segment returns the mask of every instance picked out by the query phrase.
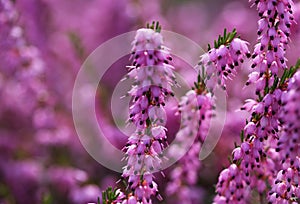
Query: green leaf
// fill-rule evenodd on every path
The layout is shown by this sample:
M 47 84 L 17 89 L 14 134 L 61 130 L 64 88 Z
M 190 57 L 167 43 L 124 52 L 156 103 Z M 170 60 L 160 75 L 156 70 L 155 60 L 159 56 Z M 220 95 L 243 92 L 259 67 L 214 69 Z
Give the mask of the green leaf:
M 233 28 L 233 31 L 228 33 L 227 30 L 228 29 L 224 29 L 223 35 L 222 36 L 220 35 L 218 36 L 218 40 L 215 40 L 214 43 L 214 48 L 218 48 L 222 45 L 228 46 L 229 43 L 231 43 L 231 41 L 235 38 L 237 33 L 235 28 L 234 30 Z M 210 44 L 208 47 L 210 51 Z
M 223 35 L 223 39 L 227 39 L 227 37 L 228 37 L 226 32 L 227 32 L 226 28 L 225 27 Z
M 46 193 L 43 197 L 42 202 L 44 204 L 49 204 L 53 203 L 53 198 L 50 193 Z
M 264 90 L 264 93 L 265 95 L 269 93 L 269 87 L 267 85 Z
M 69 40 L 70 40 L 73 47 L 76 53 L 79 58 L 83 58 L 84 56 L 84 48 L 81 40 L 79 36 L 74 32 L 69 32 L 68 34 Z
M 242 130 L 240 134 L 241 143 L 242 142 L 244 142 L 244 130 Z
M 211 50 L 211 46 L 212 45 L 208 44 L 208 51 Z
M 226 42 L 230 42 L 235 38 L 237 33 L 236 29 L 232 29 L 234 30 L 229 34 L 227 40 L 226 38 Z
M 116 193 L 117 189 L 113 189 L 110 187 L 108 187 L 107 190 L 102 192 L 102 198 L 103 204 L 110 204 L 117 199 L 118 195 L 118 193 Z M 98 203 L 100 203 L 100 199 L 98 197 Z
M 285 81 L 288 74 L 288 69 L 285 69 L 280 80 L 280 86 L 282 86 Z
M 151 25 L 148 23 L 146 24 L 146 28 L 154 30 L 156 32 L 160 33 L 161 31 L 161 26 L 159 25 L 159 21 L 153 21 Z
M 295 65 L 295 66 L 290 67 L 290 69 L 285 69 L 280 79 L 279 86 L 282 86 L 286 81 L 287 80 L 291 78 L 296 72 L 300 67 L 300 58 L 299 58 Z
M 218 41 L 218 47 L 223 44 L 222 42 L 222 38 L 223 37 L 219 36 Z
M 274 81 L 274 82 L 271 88 L 272 93 L 277 87 L 279 80 L 279 79 L 276 75 Z
M 102 200 L 103 204 L 106 204 L 106 192 L 104 190 L 102 193 Z
M 202 79 L 204 84 L 204 80 L 206 79 L 205 71 L 205 68 L 206 67 L 202 66 Z
M 231 165 L 233 163 L 232 159 L 230 155 L 228 155 L 228 160 L 230 163 Z
M 199 84 L 201 81 L 201 76 L 199 72 L 198 74 L 198 78 L 197 79 Z

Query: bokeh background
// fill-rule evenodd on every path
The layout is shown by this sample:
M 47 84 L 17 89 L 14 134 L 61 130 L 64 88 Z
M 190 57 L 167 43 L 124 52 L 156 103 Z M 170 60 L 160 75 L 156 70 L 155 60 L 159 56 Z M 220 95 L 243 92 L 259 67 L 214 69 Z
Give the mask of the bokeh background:
M 212 43 L 225 28 L 229 30 L 236 28 L 241 38 L 248 41 L 252 50 L 256 40 L 256 29 L 258 16 L 254 7 L 246 0 L 137 0 L 0 0 L 0 204 L 27 203 L 76 203 L 96 202 L 98 196 L 109 186 L 122 186 L 122 182 L 116 184 L 121 175 L 106 168 L 98 163 L 88 154 L 80 143 L 73 124 L 72 113 L 72 89 L 77 74 L 82 64 L 89 54 L 102 43 L 120 34 L 141 28 L 153 20 L 159 21 L 164 29 L 178 33 L 191 39 L 207 50 L 207 43 Z M 203 163 L 202 169 L 199 173 L 199 186 L 203 188 L 203 196 L 205 204 L 211 202 L 214 194 L 214 185 L 222 168 L 228 165 L 227 157 L 234 146 L 234 142 L 240 142 L 239 134 L 247 117 L 246 113 L 238 111 L 246 98 L 251 97 L 252 92 L 251 87 L 240 91 L 247 79 L 249 63 L 245 62 L 234 79 L 228 84 L 228 111 L 225 125 L 221 139 L 214 151 Z M 105 134 L 114 145 L 121 149 L 126 142 L 127 136 L 117 128 L 111 114 L 110 108 L 112 92 L 119 81 L 126 73 L 126 67 L 130 62 L 125 56 L 110 67 L 101 81 L 95 102 L 98 118 L 107 128 Z M 300 46 L 300 30 L 297 25 L 293 25 L 290 48 L 288 52 L 289 65 L 293 65 L 299 56 Z M 174 116 L 174 109 L 169 108 L 168 117 L 169 136 L 173 139 L 179 124 L 179 118 Z M 164 192 L 170 169 L 165 170 L 166 177 L 156 175 L 164 200 L 156 203 L 170 203 Z M 179 62 L 175 70 L 184 75 L 185 63 Z M 296 2 L 296 19 L 299 19 L 299 3 Z

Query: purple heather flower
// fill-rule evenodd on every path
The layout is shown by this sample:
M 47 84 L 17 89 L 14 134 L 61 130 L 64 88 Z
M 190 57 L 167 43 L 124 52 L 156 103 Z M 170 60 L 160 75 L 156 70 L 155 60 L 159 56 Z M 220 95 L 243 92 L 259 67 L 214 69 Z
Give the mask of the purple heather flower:
M 173 145 L 169 152 L 169 157 L 173 157 L 177 158 L 176 154 L 181 154 L 188 149 L 188 151 L 177 163 L 171 173 L 170 180 L 167 187 L 167 194 L 175 198 L 173 203 L 181 203 L 183 202 L 187 204 L 191 203 L 199 203 L 201 199 L 201 190 L 195 186 L 198 179 L 198 175 L 201 165 L 199 158 L 200 149 L 208 131 L 212 108 L 213 108 L 213 100 L 210 93 L 197 94 L 197 90 L 191 90 L 180 100 L 178 111 L 181 115 L 182 119 L 181 128 L 175 137 L 180 143 Z M 187 146 L 187 141 L 193 142 L 191 147 Z M 191 196 L 194 194 L 199 196 Z
M 47 72 L 43 56 L 39 48 L 30 44 L 28 40 L 28 36 L 20 18 L 22 11 L 17 11 L 15 2 L 8 0 L 0 0 L 0 46 L 1 50 L 0 57 L 1 61 L 0 70 L 0 90 L 1 100 L 0 104 L 1 108 L 0 112 L 1 130 L 1 161 L 0 170 L 3 174 L 3 186 L 9 190 L 11 195 L 3 197 L 10 197 L 18 203 L 38 203 L 42 202 L 43 196 L 49 192 L 55 201 L 56 194 L 60 194 L 66 199 L 68 199 L 66 193 L 79 186 L 75 180 L 79 179 L 81 183 L 87 180 L 87 174 L 80 172 L 54 170 L 48 167 L 60 160 L 61 154 L 57 149 L 64 145 L 63 152 L 72 147 L 79 141 L 72 139 L 72 144 L 70 138 L 75 135 L 72 130 L 68 119 L 69 115 L 65 114 L 63 108 L 56 102 L 57 98 L 53 93 L 50 85 L 58 84 L 60 83 L 47 84 Z M 76 150 L 69 155 L 76 155 L 81 149 L 76 146 Z M 49 184 L 57 185 L 54 193 Z M 1 202 L 6 202 L 6 198 L 1 198 Z M 53 179 L 47 180 L 44 175 Z M 79 177 L 74 178 L 74 174 Z
M 208 51 L 208 53 L 203 54 L 200 58 L 199 66 L 204 66 L 207 74 L 207 79 L 206 85 L 209 90 L 213 89 L 217 82 L 222 88 L 226 89 L 225 81 L 232 78 L 236 72 L 235 66 L 236 67 L 240 64 L 238 63 L 243 63 L 246 57 L 246 56 L 250 57 L 250 53 L 248 49 L 248 42 L 245 41 L 238 38 L 234 38 L 231 42 L 226 42 L 229 44 L 221 45 L 217 48 L 213 48 Z
M 128 77 L 134 78 L 134 84 L 128 94 L 134 99 L 130 108 L 130 121 L 136 125 L 137 129 L 128 139 L 128 142 L 125 148 L 126 154 L 127 164 L 124 168 L 123 177 L 128 179 L 129 187 L 132 192 L 132 196 L 128 198 L 128 203 L 134 203 L 139 202 L 148 203 L 152 203 L 151 198 L 152 195 L 159 197 L 157 185 L 153 179 L 153 171 L 160 171 L 161 158 L 162 152 L 165 146 L 166 136 L 166 128 L 163 126 L 166 121 L 164 108 L 166 101 L 166 97 L 173 94 L 170 87 L 175 83 L 174 79 L 173 68 L 171 64 L 172 59 L 167 48 L 163 46 L 163 40 L 161 34 L 151 29 L 139 29 L 136 34 L 133 44 L 132 55 L 133 62 L 129 69 Z
M 217 187 L 217 195 L 214 200 L 215 204 L 227 203 L 240 204 L 246 203 L 245 198 L 249 196 L 249 188 L 248 190 L 246 189 L 250 187 L 246 187 L 245 182 L 243 178 L 243 173 L 241 172 L 236 164 L 232 164 L 226 169 L 225 169 L 220 173 L 218 182 Z
M 278 196 L 283 196 L 287 189 L 286 185 L 282 185 L 277 189 L 273 184 L 277 169 L 274 151 L 274 147 L 277 139 L 281 140 L 282 136 L 279 132 L 279 115 L 281 108 L 283 94 L 281 89 L 277 88 L 270 90 L 274 82 L 279 70 L 287 68 L 286 64 L 286 60 L 284 56 L 286 47 L 290 33 L 289 28 L 294 19 L 292 15 L 292 1 L 268 1 L 255 1 L 258 7 L 259 14 L 261 18 L 259 22 L 258 38 L 259 42 L 255 47 L 253 55 L 253 61 L 252 68 L 257 67 L 258 71 L 250 73 L 249 78 L 246 85 L 256 83 L 256 93 L 260 98 L 257 100 L 248 100 L 242 109 L 249 111 L 252 116 L 250 120 L 244 128 L 243 133 L 245 137 L 240 147 L 235 148 L 233 152 L 233 164 L 223 172 L 229 172 L 232 165 L 236 165 L 235 172 L 238 171 L 238 177 L 225 176 L 221 172 L 217 186 L 217 190 L 218 194 L 215 199 L 215 203 L 247 203 L 250 198 L 246 195 L 240 196 L 238 191 L 230 191 L 230 186 L 239 186 L 240 190 L 251 187 L 251 189 L 255 188 L 261 196 L 265 195 L 267 188 L 266 182 L 272 185 L 273 191 L 270 192 L 269 201 L 272 203 L 282 203 L 277 200 Z M 279 195 L 272 196 L 278 190 Z M 235 184 L 239 180 L 240 185 Z
M 276 151 L 280 153 L 277 155 L 280 162 L 280 170 L 275 176 L 274 180 L 272 184 L 272 188 L 269 193 L 269 201 L 273 203 L 284 203 L 295 202 L 296 204 L 296 199 L 300 197 L 300 188 L 299 184 L 300 176 L 300 157 L 299 159 L 300 151 L 300 139 L 298 131 L 300 130 L 300 125 L 299 121 L 300 117 L 300 112 L 298 104 L 300 100 L 299 88 L 300 86 L 300 72 L 298 71 L 289 81 L 287 90 L 283 92 L 281 96 L 282 108 L 279 115 L 279 120 L 281 121 L 282 127 L 280 131 L 280 135 L 276 147 Z
M 6 160 L 5 163 L 1 164 L 1 171 L 3 176 L 3 180 L 7 185 L 16 199 L 15 202 L 22 203 L 22 202 L 29 203 L 38 203 L 40 202 L 38 194 L 36 190 L 41 184 L 42 179 L 43 175 L 43 168 L 39 162 L 32 160 L 26 160 L 13 162 Z
M 161 34 L 151 29 L 141 29 L 137 31 L 135 39 L 133 43 L 132 56 L 133 61 L 132 66 L 129 66 L 130 71 L 127 77 L 134 78 L 135 84 L 129 92 L 129 95 L 133 97 L 134 102 L 130 108 L 130 120 L 135 123 L 135 125 L 143 129 L 146 125 L 146 121 L 149 117 L 149 113 L 157 112 L 157 114 L 163 114 L 164 110 L 160 108 L 153 109 L 157 106 L 164 106 L 166 96 L 173 95 L 171 88 L 175 78 L 172 70 L 174 69 L 170 62 L 172 59 L 167 49 L 162 44 L 162 38 Z M 149 96 L 145 95 L 149 93 Z
M 1 83 L 0 87 L 1 93 L 1 108 L 15 111 L 19 115 L 30 116 L 33 111 L 36 107 L 39 101 L 44 100 L 41 98 L 47 97 L 47 93 L 41 79 L 41 76 L 44 70 L 44 64 L 42 60 L 38 49 L 33 46 L 27 45 L 24 36 L 23 30 L 17 23 L 17 12 L 10 0 L 1 0 L 0 3 L 1 7 L 0 14 L 1 18 L 0 19 L 1 33 L 0 40 L 1 42 L 0 47 L 2 51 L 0 55 L 0 58 L 2 62 L 0 66 L 1 74 L 0 73 Z
M 294 5 L 291 0 L 283 1 L 277 1 L 270 0 L 266 1 L 255 1 L 259 15 L 261 19 L 258 22 L 258 43 L 255 47 L 254 52 L 252 56 L 253 60 L 252 68 L 257 67 L 259 73 L 261 74 L 257 78 L 257 74 L 250 73 L 249 78 L 247 85 L 251 83 L 256 83 L 256 92 L 257 94 L 262 92 L 266 86 L 272 85 L 272 81 L 274 81 L 274 76 L 278 75 L 279 70 L 287 68 L 286 62 L 287 60 L 284 56 L 286 47 L 290 34 L 290 27 L 294 21 L 292 6 Z

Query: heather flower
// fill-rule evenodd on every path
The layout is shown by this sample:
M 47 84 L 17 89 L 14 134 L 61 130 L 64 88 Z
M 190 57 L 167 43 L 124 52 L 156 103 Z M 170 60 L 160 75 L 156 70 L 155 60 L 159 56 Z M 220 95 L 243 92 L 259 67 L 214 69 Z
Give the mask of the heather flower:
M 51 185 L 56 186 L 57 190 L 63 194 L 68 193 L 70 189 L 76 188 L 82 183 L 86 182 L 88 178 L 88 177 L 87 173 L 83 170 L 78 169 L 70 167 L 53 166 L 46 171 L 47 175 L 48 181 Z
M 2 183 L 5 183 L 15 197 L 16 198 L 15 202 L 22 203 L 22 202 L 29 203 L 38 203 L 39 201 L 38 194 L 34 193 L 27 193 L 30 192 L 35 192 L 37 188 L 41 185 L 41 180 L 43 176 L 43 168 L 41 164 L 34 160 L 10 161 L 6 158 L 5 163 L 1 163 L 1 173 L 3 177 Z
M 174 81 L 174 75 L 172 72 L 173 67 L 170 63 L 171 58 L 167 48 L 163 47 L 161 34 L 150 29 L 141 29 L 137 31 L 136 37 L 133 43 L 132 55 L 133 61 L 132 66 L 129 67 L 130 71 L 127 77 L 134 78 L 135 84 L 129 92 L 129 95 L 133 97 L 134 102 L 130 109 L 130 119 L 137 126 L 145 127 L 149 112 L 153 112 L 155 106 L 164 106 L 166 96 L 174 94 L 171 91 L 171 86 Z M 159 114 L 163 114 L 163 110 L 158 110 Z M 149 96 L 145 95 L 149 93 Z
M 183 202 L 187 204 L 190 203 L 199 203 L 201 199 L 201 190 L 195 186 L 198 179 L 198 175 L 201 165 L 199 158 L 200 149 L 208 131 L 210 119 L 212 115 L 213 101 L 212 97 L 210 93 L 200 93 L 199 90 L 191 90 L 184 96 L 183 96 L 179 104 L 178 111 L 181 115 L 182 119 L 181 127 L 176 137 L 178 144 L 172 145 L 172 147 L 169 151 L 169 157 L 173 157 L 178 158 L 178 153 L 180 155 L 188 149 L 188 151 L 176 164 L 170 175 L 170 181 L 167 187 L 167 193 L 175 199 L 171 202 L 176 202 L 180 203 Z M 186 145 L 192 142 L 191 146 Z
M 225 169 L 220 173 L 218 182 L 217 187 L 217 191 L 218 195 L 214 198 L 214 203 L 226 204 L 224 203 L 233 203 L 233 204 L 237 203 L 241 204 L 247 202 L 244 202 L 244 199 L 249 196 L 249 187 L 246 187 L 242 172 L 238 170 L 238 168 L 236 164 L 232 164 L 226 169 Z
M 129 69 L 128 77 L 134 78 L 134 84 L 129 93 L 133 100 L 130 109 L 130 121 L 134 123 L 137 127 L 136 132 L 131 135 L 128 139 L 128 143 L 124 149 L 126 152 L 127 166 L 124 166 L 123 177 L 128 179 L 128 188 L 132 191 L 132 195 L 128 197 L 128 202 L 135 203 L 136 201 L 146 203 L 152 203 L 151 198 L 152 195 L 159 197 L 157 185 L 153 178 L 153 172 L 160 170 L 162 152 L 165 146 L 166 136 L 166 128 L 163 126 L 166 121 L 164 108 L 166 101 L 166 97 L 173 94 L 170 87 L 174 84 L 173 66 L 170 64 L 172 59 L 167 48 L 163 46 L 163 40 L 158 27 L 155 29 L 139 29 L 136 34 L 133 44 L 132 55 L 133 62 Z
M 215 45 L 214 49 L 209 47 L 209 51 L 201 56 L 200 59 L 199 65 L 205 67 L 206 75 L 207 73 L 206 80 L 206 86 L 211 92 L 217 82 L 223 89 L 227 89 L 226 88 L 225 80 L 230 79 L 235 75 L 236 71 L 235 67 L 239 66 L 239 63 L 243 63 L 246 57 L 250 57 L 250 53 L 248 49 L 248 42 L 235 37 L 237 32 L 235 30 L 231 33 L 226 34 L 226 29 L 223 37 L 219 36 L 218 43 L 215 40 Z
M 252 56 L 253 60 L 252 68 L 257 67 L 257 70 L 261 74 L 257 79 L 252 73 L 247 84 L 256 83 L 256 93 L 258 94 L 264 91 L 264 87 L 271 85 L 274 80 L 274 77 L 278 75 L 279 70 L 287 68 L 286 61 L 288 60 L 284 57 L 286 48 L 290 34 L 290 27 L 294 21 L 292 6 L 294 5 L 292 1 L 271 1 L 255 1 L 259 15 L 261 19 L 258 22 L 258 29 L 257 33 L 259 42 L 255 46 L 254 52 Z
M 259 27 L 258 33 L 259 37 L 259 43 L 255 46 L 254 53 L 252 56 L 253 60 L 252 68 L 257 67 L 258 70 L 250 73 L 246 86 L 255 82 L 256 88 L 257 100 L 248 100 L 242 109 L 250 112 L 252 117 L 246 124 L 242 132 L 242 143 L 240 147 L 236 147 L 233 152 L 233 163 L 236 171 L 239 177 L 223 177 L 220 175 L 216 190 L 218 194 L 215 198 L 215 203 L 247 203 L 249 200 L 249 195 L 240 196 L 238 191 L 230 191 L 230 186 L 235 186 L 242 189 L 251 187 L 251 189 L 255 188 L 261 196 L 265 195 L 267 188 L 266 182 L 272 184 L 277 171 L 274 149 L 274 144 L 279 136 L 280 139 L 278 118 L 281 110 L 282 96 L 282 86 L 286 80 L 282 78 L 278 88 L 279 77 L 277 77 L 279 69 L 286 69 L 285 49 L 288 42 L 289 28 L 293 20 L 291 7 L 292 1 L 255 1 L 258 7 L 259 14 L 261 18 L 258 23 Z M 229 167 L 222 172 L 226 172 L 231 168 Z M 273 197 L 271 203 L 275 203 Z
M 17 19 L 17 13 L 11 2 L 7 0 L 1 0 L 0 3 L 0 13 L 1 19 L 0 17 L 1 30 L 1 34 L 0 36 L 1 42 L 4 42 L 4 40 L 7 40 L 10 35 L 12 28 L 13 22 L 14 24 Z M 10 43 L 7 41 L 4 43 L 1 43 L 1 46 L 6 45 L 7 45 Z
M 286 91 L 282 93 L 281 98 L 282 108 L 279 115 L 279 119 L 282 125 L 282 128 L 280 132 L 280 136 L 277 142 L 276 148 L 276 152 L 279 152 L 277 159 L 279 160 L 280 169 L 275 178 L 272 184 L 272 189 L 270 190 L 268 200 L 272 203 L 287 203 L 292 202 L 296 203 L 300 196 L 299 178 L 300 172 L 300 147 L 299 149 L 300 140 L 298 132 L 300 127 L 299 121 L 300 117 L 299 113 L 299 108 L 298 104 L 300 100 L 299 88 L 300 86 L 300 72 L 298 71 L 289 81 L 288 87 Z
M 16 24 L 17 13 L 12 3 L 6 0 L 1 0 L 1 9 L 0 13 L 1 17 L 0 24 L 2 29 L 1 32 L 1 42 L 0 47 L 2 51 L 0 55 L 2 62 L 0 68 L 1 72 L 0 76 L 2 82 L 0 87 L 2 100 L 0 105 L 4 108 L 13 110 L 21 114 L 29 115 L 34 109 L 36 104 L 34 102 L 39 100 L 43 92 L 44 88 L 40 80 L 40 75 L 44 68 L 42 60 L 40 59 L 40 55 L 36 47 L 32 46 L 27 46 L 23 34 L 22 28 Z
M 72 144 L 69 139 L 74 135 L 68 123 L 70 121 L 65 121 L 66 114 L 58 109 L 57 97 L 53 93 L 47 82 L 46 64 L 38 47 L 32 45 L 28 42 L 26 30 L 21 23 L 20 18 L 21 12 L 17 11 L 15 2 L 8 0 L 0 0 L 0 46 L 1 50 L 0 55 L 1 62 L 0 69 L 0 92 L 1 100 L 0 104 L 1 108 L 0 113 L 1 128 L 0 132 L 1 138 L 1 160 L 0 169 L 2 180 L 1 184 L 3 188 L 7 189 L 10 193 L 1 197 L 1 202 L 36 203 L 41 203 L 45 194 L 51 194 L 51 198 L 54 202 L 58 202 L 55 197 L 59 194 L 67 200 L 70 192 L 87 180 L 87 173 L 82 174 L 71 171 L 56 171 L 48 167 L 56 163 L 67 165 L 65 160 L 69 159 L 68 151 Z M 76 148 L 76 154 L 83 149 Z M 51 184 L 55 184 L 55 193 Z M 63 151 L 59 148 L 63 145 Z M 63 114 L 58 115 L 58 111 Z M 74 174 L 79 177 L 75 178 Z

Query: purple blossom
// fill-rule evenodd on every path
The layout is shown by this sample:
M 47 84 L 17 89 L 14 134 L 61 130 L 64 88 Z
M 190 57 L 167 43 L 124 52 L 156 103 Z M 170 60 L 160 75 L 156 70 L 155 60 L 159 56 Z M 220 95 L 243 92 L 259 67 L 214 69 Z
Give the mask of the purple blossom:
M 207 82 L 206 80 L 206 85 L 209 90 L 213 89 L 217 82 L 223 89 L 226 89 L 225 81 L 228 79 L 232 79 L 236 72 L 235 67 L 239 66 L 239 63 L 243 63 L 246 57 L 250 57 L 250 53 L 248 49 L 248 42 L 245 41 L 238 38 L 234 38 L 229 42 L 223 42 L 227 44 L 222 44 L 217 47 L 211 49 L 206 53 L 201 56 L 200 59 L 199 65 L 205 67 L 206 72 L 207 76 L 206 75 Z
M 169 157 L 173 157 L 177 158 L 176 154 L 180 155 L 188 149 L 188 152 L 179 160 L 170 174 L 170 181 L 167 187 L 167 194 L 173 198 L 172 203 L 179 203 L 183 202 L 187 204 L 190 203 L 198 203 L 202 200 L 201 191 L 196 185 L 198 178 L 198 174 L 201 166 L 201 162 L 199 159 L 200 150 L 209 128 L 209 122 L 212 115 L 213 99 L 210 93 L 197 93 L 197 90 L 190 90 L 186 95 L 182 97 L 179 106 L 178 111 L 181 115 L 182 119 L 181 128 L 175 137 L 179 141 L 178 144 L 172 145 L 172 147 L 169 151 Z M 187 141 L 193 142 L 191 147 L 187 146 L 188 142 Z
M 198 157 L 205 135 L 211 112 L 201 113 L 209 107 L 198 105 L 205 101 L 213 104 L 213 95 L 197 90 L 190 91 L 181 101 L 178 116 L 173 114 L 176 109 L 176 99 L 165 100 L 174 94 L 171 89 L 174 83 L 173 66 L 187 83 L 193 82 L 193 69 L 188 70 L 186 62 L 176 57 L 171 61 L 169 50 L 164 47 L 161 35 L 151 30 L 141 29 L 133 45 L 132 64 L 128 74 L 135 82 L 128 94 L 131 99 L 128 121 L 137 127 L 125 148 L 127 165 L 124 169 L 123 178 L 128 184 L 127 188 L 122 188 L 122 182 L 118 182 L 117 198 L 113 203 L 125 204 L 146 203 L 156 203 L 154 197 L 168 190 L 164 203 L 193 203 L 208 202 L 212 195 L 213 183 L 220 168 L 227 164 L 228 149 L 235 145 L 228 167 L 222 171 L 217 185 L 215 203 L 299 203 L 299 135 L 298 130 L 299 72 L 294 73 L 299 65 L 289 69 L 299 56 L 299 25 L 293 22 L 299 20 L 300 3 L 289 0 L 262 0 L 252 1 L 257 7 L 259 15 L 257 31 L 258 37 L 249 67 L 246 58 L 249 54 L 246 40 L 253 43 L 253 26 L 256 22 L 255 9 L 247 8 L 247 3 L 234 1 L 185 1 L 71 0 L 0 0 L 0 149 L 0 203 L 96 203 L 100 189 L 115 182 L 117 174 L 101 167 L 82 147 L 74 130 L 71 112 L 71 99 L 74 80 L 81 64 L 89 53 L 103 42 L 117 35 L 137 28 L 147 20 L 159 20 L 167 29 L 184 35 L 203 45 L 224 28 L 237 28 L 241 36 L 215 46 L 201 58 L 207 72 L 207 85 L 211 90 L 217 83 L 226 88 L 228 103 L 227 123 L 217 147 L 207 160 L 199 161 Z M 105 136 L 115 147 L 122 148 L 127 140 L 113 123 L 109 108 L 99 108 L 99 104 L 108 104 L 115 85 L 126 72 L 124 58 L 115 63 L 100 81 L 95 104 L 96 115 Z M 180 113 L 183 119 L 176 137 L 178 141 L 170 151 L 170 159 L 184 154 L 185 150 L 189 149 L 188 153 L 167 172 L 166 179 L 152 173 L 161 170 L 161 164 L 165 158 L 161 154 L 178 130 L 178 120 Z M 195 60 L 191 49 L 183 44 L 184 57 Z M 94 101 L 94 95 L 87 86 L 82 94 Z M 250 97 L 242 108 L 247 111 L 234 112 L 245 99 Z M 117 160 L 111 153 L 111 149 L 108 145 L 104 150 L 112 160 Z M 192 143 L 191 131 L 197 138 L 191 147 L 186 146 L 187 142 Z M 248 87 L 242 90 L 249 70 Z M 240 128 L 242 141 L 238 137 Z M 241 70 L 236 69 L 244 62 Z M 172 44 L 173 39 L 165 39 Z M 234 77 L 231 82 L 226 81 Z
M 279 159 L 279 165 L 280 167 L 278 173 L 274 176 L 274 180 L 272 184 L 272 188 L 269 193 L 269 201 L 273 203 L 287 203 L 292 202 L 296 203 L 296 199 L 300 197 L 299 177 L 300 173 L 300 147 L 299 149 L 300 140 L 298 132 L 300 127 L 299 120 L 300 116 L 299 111 L 298 101 L 300 100 L 299 90 L 300 84 L 300 73 L 299 71 L 290 79 L 287 90 L 281 95 L 282 108 L 279 115 L 279 119 L 282 125 L 280 133 L 280 136 L 276 145 L 276 152 L 279 152 L 277 159 Z
M 274 80 L 274 76 L 277 76 L 280 69 L 281 70 L 287 68 L 285 54 L 286 46 L 288 42 L 290 34 L 290 28 L 294 20 L 292 6 L 294 6 L 293 1 L 278 1 L 278 2 L 270 0 L 271 1 L 255 1 L 260 18 L 258 22 L 258 29 L 257 33 L 259 42 L 255 45 L 254 52 L 252 56 L 253 59 L 252 68 L 257 67 L 257 72 L 261 73 L 258 78 L 256 74 L 251 73 L 247 84 L 256 83 L 256 92 L 257 94 L 262 92 L 266 86 L 270 86 Z
M 133 62 L 127 77 L 134 78 L 134 84 L 128 94 L 134 99 L 130 108 L 130 121 L 136 125 L 137 131 L 128 138 L 128 142 L 125 148 L 126 154 L 127 164 L 124 168 L 123 177 L 128 179 L 128 186 L 134 195 L 128 198 L 128 202 L 133 203 L 137 201 L 145 203 L 152 203 L 151 198 L 152 195 L 157 196 L 160 200 L 157 185 L 153 179 L 153 172 L 160 171 L 161 158 L 162 152 L 165 146 L 166 136 L 166 128 L 163 126 L 166 121 L 164 108 L 166 101 L 166 97 L 173 94 L 170 87 L 176 82 L 174 80 L 173 67 L 170 63 L 172 59 L 167 48 L 163 46 L 163 40 L 161 34 L 151 29 L 139 29 L 136 34 L 133 44 L 132 55 Z
M 258 71 L 250 73 L 246 86 L 252 83 L 256 83 L 256 93 L 260 99 L 256 100 L 248 100 L 242 109 L 250 112 L 252 116 L 244 128 L 242 134 L 245 137 L 240 147 L 236 147 L 233 152 L 233 164 L 222 172 L 227 172 L 224 177 L 221 172 L 217 186 L 217 191 L 218 195 L 214 198 L 216 203 L 247 203 L 250 197 L 247 195 L 240 196 L 239 191 L 230 191 L 231 187 L 242 189 L 251 187 L 256 189 L 260 196 L 266 195 L 267 183 L 274 184 L 274 177 L 277 173 L 276 156 L 274 152 L 274 147 L 277 139 L 281 140 L 282 136 L 279 132 L 279 113 L 281 110 L 282 98 L 282 91 L 283 87 L 276 87 L 275 81 L 280 69 L 287 69 L 286 60 L 284 56 L 286 47 L 290 33 L 289 28 L 293 20 L 292 11 L 293 2 L 289 1 L 255 1 L 258 7 L 259 15 L 262 19 L 258 21 L 259 27 L 258 31 L 259 41 L 254 50 L 252 68 L 258 67 Z M 234 165 L 234 172 L 237 172 L 238 178 L 228 176 L 233 170 L 229 169 Z M 277 203 L 273 196 L 269 196 L 270 203 Z M 281 194 L 285 188 L 281 185 Z M 281 84 L 285 83 L 282 80 Z

